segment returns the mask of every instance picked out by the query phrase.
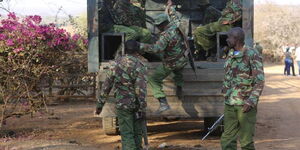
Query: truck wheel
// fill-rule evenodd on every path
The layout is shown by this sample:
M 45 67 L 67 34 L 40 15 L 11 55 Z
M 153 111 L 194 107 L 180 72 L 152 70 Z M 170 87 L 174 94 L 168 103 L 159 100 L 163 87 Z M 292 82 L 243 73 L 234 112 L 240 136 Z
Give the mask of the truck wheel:
M 102 123 L 103 129 L 106 135 L 119 135 L 119 130 L 118 126 L 117 119 L 116 117 L 106 117 L 102 118 Z
M 217 122 L 218 117 L 205 117 L 204 120 L 204 130 L 206 134 L 208 132 L 208 128 L 210 128 L 215 122 L 216 120 Z M 221 135 L 223 131 L 223 121 L 222 124 L 217 127 L 210 135 L 217 136 L 221 136 Z

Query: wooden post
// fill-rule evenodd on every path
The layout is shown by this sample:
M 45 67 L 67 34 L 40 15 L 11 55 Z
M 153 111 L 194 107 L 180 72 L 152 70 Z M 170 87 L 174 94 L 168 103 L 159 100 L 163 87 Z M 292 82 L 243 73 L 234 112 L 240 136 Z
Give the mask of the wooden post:
M 253 45 L 253 39 L 254 25 L 253 27 L 254 19 L 254 0 L 243 0 L 243 28 L 245 32 L 245 44 L 248 46 L 252 47 Z
M 88 72 L 97 72 L 99 69 L 99 37 L 98 12 L 98 1 L 100 0 L 87 0 L 87 4 L 88 24 Z

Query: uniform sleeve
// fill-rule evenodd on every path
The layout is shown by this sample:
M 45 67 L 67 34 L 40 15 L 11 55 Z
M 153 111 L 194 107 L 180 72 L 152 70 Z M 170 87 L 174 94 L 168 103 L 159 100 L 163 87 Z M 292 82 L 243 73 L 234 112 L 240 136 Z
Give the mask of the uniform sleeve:
M 147 91 L 147 87 L 146 70 L 147 70 L 146 67 L 142 66 L 143 67 L 138 67 L 137 70 L 138 73 L 137 78 L 135 84 L 135 89 L 137 96 L 138 101 L 140 106 L 140 109 L 142 109 L 146 108 L 147 104 L 146 101 Z
M 251 59 L 250 58 L 250 63 L 252 72 L 253 80 L 252 87 L 253 87 L 249 97 L 248 100 L 249 103 L 253 105 L 257 105 L 259 98 L 263 90 L 264 84 L 265 79 L 264 74 L 262 59 L 261 55 L 255 53 Z
M 140 46 L 141 51 L 149 53 L 155 53 L 153 54 L 161 53 L 166 49 L 168 45 L 170 40 L 171 34 L 167 32 L 163 32 L 160 36 L 159 40 L 154 43 L 155 44 L 149 44 L 141 43 Z
M 168 11 L 168 15 L 169 21 L 171 24 L 176 25 L 176 27 L 179 27 L 180 25 L 180 19 L 175 9 L 175 6 L 171 6 Z
M 105 80 L 101 87 L 103 88 L 101 88 L 100 97 L 98 99 L 97 103 L 97 107 L 103 106 L 104 105 L 107 98 L 114 84 L 113 85 L 115 78 L 115 66 L 112 66 L 107 73 L 106 79 Z

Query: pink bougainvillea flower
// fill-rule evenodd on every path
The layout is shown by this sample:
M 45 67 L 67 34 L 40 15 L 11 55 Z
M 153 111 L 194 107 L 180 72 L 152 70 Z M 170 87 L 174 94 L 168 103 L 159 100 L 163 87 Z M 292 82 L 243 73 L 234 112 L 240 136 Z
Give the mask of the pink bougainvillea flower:
M 14 44 L 13 40 L 12 39 L 8 39 L 7 41 L 6 39 L 6 45 L 9 46 L 13 46 Z
M 0 34 L 0 40 L 5 40 L 6 39 L 6 35 L 4 34 Z
M 41 16 L 35 15 L 32 17 L 32 20 L 37 24 L 39 24 L 42 20 Z
M 73 40 L 75 41 L 79 40 L 81 36 L 78 34 L 74 34 L 72 37 Z
M 8 19 L 18 20 L 17 19 L 17 18 L 14 12 L 10 12 L 8 15 Z
M 14 53 L 18 53 L 24 50 L 23 48 L 17 48 L 13 50 Z

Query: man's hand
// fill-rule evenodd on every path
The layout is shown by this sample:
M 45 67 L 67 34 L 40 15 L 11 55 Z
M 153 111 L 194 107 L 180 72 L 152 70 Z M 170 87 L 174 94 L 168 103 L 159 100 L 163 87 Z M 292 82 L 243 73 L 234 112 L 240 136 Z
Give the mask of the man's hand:
M 168 0 L 167 5 L 165 11 L 166 14 L 169 14 L 169 10 L 170 8 L 173 4 L 172 0 Z
M 243 106 L 243 112 L 246 113 L 248 112 L 255 106 L 252 101 L 248 100 L 246 100 L 244 105 Z
M 244 104 L 243 107 L 243 112 L 245 113 L 249 112 L 252 108 L 252 106 L 248 104 Z
M 223 23 L 221 24 L 225 25 L 230 24 L 230 21 L 225 20 L 221 22 Z
M 168 0 L 167 5 L 168 6 L 172 6 L 173 4 L 172 0 Z

